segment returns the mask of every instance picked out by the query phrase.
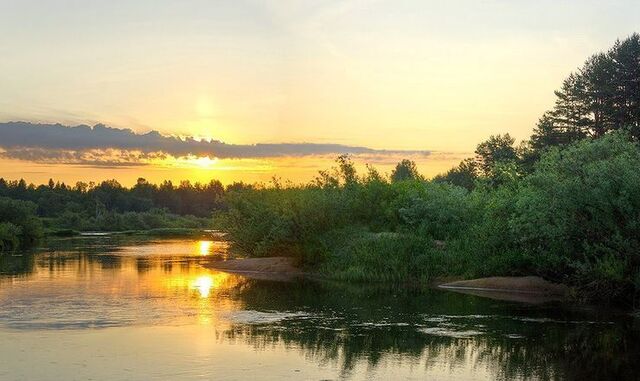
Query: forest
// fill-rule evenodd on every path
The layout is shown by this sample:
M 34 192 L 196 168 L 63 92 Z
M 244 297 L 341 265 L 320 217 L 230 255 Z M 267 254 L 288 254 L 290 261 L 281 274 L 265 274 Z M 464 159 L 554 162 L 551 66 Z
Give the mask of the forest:
M 52 181 L 39 187 L 20 181 L 0 180 L 0 241 L 5 250 L 34 243 L 45 231 L 76 230 L 127 230 L 186 227 L 193 228 L 214 226 L 226 230 L 235 251 L 248 256 L 296 256 L 302 265 L 328 278 L 355 281 L 428 282 L 440 277 L 471 277 L 501 275 L 536 275 L 572 286 L 580 298 L 636 305 L 640 289 L 640 102 L 640 34 L 616 42 L 608 51 L 594 55 L 562 82 L 553 108 L 541 116 L 529 139 L 518 144 L 509 134 L 495 135 L 477 145 L 475 156 L 433 179 L 423 178 L 412 161 L 403 159 L 387 177 L 368 165 L 366 173 L 358 173 L 349 155 L 338 156 L 335 167 L 322 172 L 309 184 L 281 186 L 276 180 L 271 186 L 235 184 L 225 187 L 218 181 L 202 184 L 164 182 L 158 186 L 141 179 L 132 188 L 125 188 L 113 180 L 95 184 L 78 183 L 72 186 Z
M 78 231 L 120 231 L 183 228 L 202 228 L 211 226 L 211 212 L 223 208 L 225 188 L 219 181 L 212 181 L 206 184 L 192 184 L 188 181 L 182 181 L 177 187 L 167 180 L 159 185 L 149 183 L 141 177 L 132 188 L 123 187 L 115 180 L 104 181 L 98 184 L 79 182 L 72 186 L 50 180 L 47 185 L 26 184 L 24 180 L 14 181 L 0 180 L 0 199 L 5 203 L 0 213 L 6 213 L 18 207 L 26 209 L 40 220 L 40 228 L 35 230 L 37 236 L 42 236 L 43 231 L 52 234 L 71 234 Z M 6 247 L 15 247 L 18 242 L 34 242 L 32 238 L 21 240 L 25 233 L 19 233 L 18 238 L 4 239 Z M 13 224 L 12 231 L 20 231 L 21 223 L 7 216 L 1 219 L 6 224 Z M 226 188 L 231 189 L 243 186 L 243 184 L 233 184 Z

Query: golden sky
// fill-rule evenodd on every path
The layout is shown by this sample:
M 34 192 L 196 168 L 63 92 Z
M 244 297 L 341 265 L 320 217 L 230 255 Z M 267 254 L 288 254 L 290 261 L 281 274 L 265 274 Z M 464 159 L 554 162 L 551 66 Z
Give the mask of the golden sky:
M 421 171 L 432 176 L 472 152 L 476 144 L 492 134 L 508 132 L 519 139 L 527 138 L 539 116 L 554 103 L 553 91 L 569 73 L 579 67 L 588 56 L 609 47 L 616 38 L 622 38 L 639 29 L 640 3 L 633 1 L 446 1 L 410 0 L 382 1 L 364 0 L 342 1 L 245 0 L 233 1 L 119 1 L 0 1 L 0 122 L 18 121 L 92 125 L 100 123 L 141 133 L 158 129 L 162 134 L 214 139 L 233 144 L 276 143 L 333 143 L 379 149 L 432 151 L 431 155 L 417 159 Z M 310 180 L 317 169 L 331 165 L 331 157 L 244 158 L 192 163 L 166 163 L 135 167 L 101 168 L 72 164 L 0 159 L 0 176 L 41 181 L 51 176 L 65 181 L 114 178 L 130 183 L 139 175 L 153 179 L 193 177 L 203 180 L 216 176 L 224 181 L 269 179 L 273 174 L 299 181 Z M 400 155 L 389 155 L 388 160 L 377 160 L 384 173 Z M 356 159 L 361 166 L 367 158 Z

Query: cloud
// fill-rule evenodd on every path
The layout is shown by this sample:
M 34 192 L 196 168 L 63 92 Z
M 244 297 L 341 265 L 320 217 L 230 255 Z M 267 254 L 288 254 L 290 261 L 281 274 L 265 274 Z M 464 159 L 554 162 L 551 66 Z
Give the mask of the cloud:
M 295 157 L 315 155 L 342 154 L 388 156 L 407 155 L 429 155 L 431 151 L 405 150 L 379 150 L 365 147 L 336 144 L 296 143 L 284 143 L 244 145 L 230 144 L 214 140 L 210 141 L 162 135 L 155 130 L 141 135 L 129 129 L 112 128 L 101 124 L 93 126 L 81 125 L 73 127 L 56 124 L 37 124 L 25 122 L 0 123 L 0 153 L 3 157 L 40 162 L 117 165 L 137 164 L 168 157 L 206 156 L 224 159 Z

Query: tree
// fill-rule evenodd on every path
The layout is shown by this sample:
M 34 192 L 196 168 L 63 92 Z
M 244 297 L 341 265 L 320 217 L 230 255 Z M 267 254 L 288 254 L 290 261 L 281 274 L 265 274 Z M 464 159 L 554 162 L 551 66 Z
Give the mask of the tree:
M 479 144 L 475 150 L 476 158 L 476 164 L 480 172 L 486 177 L 490 178 L 494 176 L 496 167 L 501 164 L 505 164 L 517 162 L 518 158 L 515 146 L 514 148 L 515 139 L 508 134 L 502 135 L 493 135 L 487 140 Z
M 447 183 L 465 188 L 472 191 L 475 187 L 475 183 L 478 177 L 478 167 L 476 161 L 472 158 L 468 158 L 462 161 L 461 161 L 459 165 L 451 169 L 444 174 L 437 175 L 434 179 L 435 182 Z
M 344 154 L 339 156 L 336 160 L 338 164 L 339 172 L 343 180 L 345 185 L 352 185 L 357 183 L 358 179 L 356 170 L 354 165 L 349 155 Z
M 640 35 L 636 33 L 622 41 L 618 40 L 609 51 L 591 56 L 577 72 L 571 74 L 564 80 L 561 88 L 555 92 L 556 101 L 553 109 L 543 115 L 532 137 L 533 148 L 539 150 L 543 147 L 570 143 L 588 136 L 600 137 L 611 131 L 628 128 L 633 138 L 640 139 Z
M 407 159 L 404 159 L 396 165 L 395 169 L 391 172 L 391 181 L 396 182 L 410 180 L 422 179 L 422 178 L 417 169 L 415 162 Z
M 367 172 L 367 174 L 363 177 L 363 181 L 365 184 L 378 183 L 386 183 L 386 181 L 382 174 L 374 167 L 370 164 L 366 164 Z

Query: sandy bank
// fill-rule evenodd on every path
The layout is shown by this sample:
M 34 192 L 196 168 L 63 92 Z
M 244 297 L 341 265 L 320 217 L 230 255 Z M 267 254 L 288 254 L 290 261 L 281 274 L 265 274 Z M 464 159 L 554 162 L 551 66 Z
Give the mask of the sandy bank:
M 255 258 L 237 259 L 222 261 L 215 261 L 204 264 L 204 267 L 217 270 L 245 275 L 250 275 L 261 278 L 261 273 L 266 278 L 271 278 L 284 276 L 289 277 L 299 276 L 303 274 L 301 270 L 296 265 L 295 259 L 287 257 L 268 257 L 264 258 Z
M 525 277 L 492 277 L 446 283 L 439 285 L 440 288 L 455 290 L 464 290 L 490 292 L 531 294 L 560 296 L 564 296 L 569 292 L 566 286 L 549 282 L 539 277 L 531 276 Z

